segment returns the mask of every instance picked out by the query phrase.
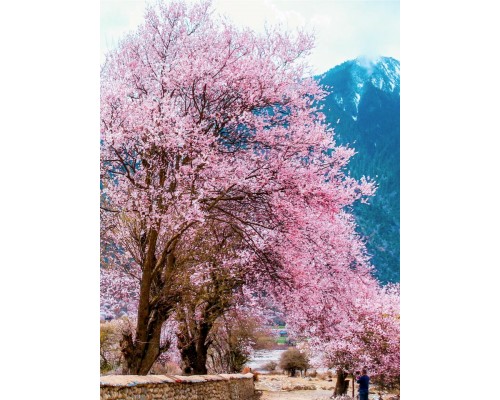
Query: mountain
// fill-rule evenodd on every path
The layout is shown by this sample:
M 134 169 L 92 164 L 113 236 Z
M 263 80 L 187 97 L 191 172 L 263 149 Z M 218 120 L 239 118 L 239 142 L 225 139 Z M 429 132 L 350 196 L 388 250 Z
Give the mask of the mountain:
M 372 262 L 376 269 L 376 277 L 383 282 L 399 282 L 400 276 L 400 64 L 398 60 L 386 56 L 373 60 L 363 58 L 347 61 L 316 78 L 322 85 L 326 85 L 329 94 L 323 102 L 326 118 L 334 129 L 336 142 L 354 148 L 357 153 L 351 160 L 349 167 L 351 175 L 358 178 L 364 175 L 373 178 L 378 184 L 377 192 L 368 205 L 362 204 L 356 205 L 353 210 L 358 222 L 360 234 L 366 239 L 368 251 L 372 256 Z

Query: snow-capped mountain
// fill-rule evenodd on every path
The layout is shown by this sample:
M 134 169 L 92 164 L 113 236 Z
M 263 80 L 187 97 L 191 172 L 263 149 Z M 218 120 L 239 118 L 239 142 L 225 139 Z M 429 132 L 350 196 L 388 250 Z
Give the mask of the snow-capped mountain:
M 347 61 L 316 78 L 327 88 L 329 94 L 324 101 L 324 112 L 328 121 L 334 129 L 336 142 L 353 147 L 357 153 L 350 162 L 349 169 L 352 175 L 359 178 L 363 175 L 371 177 L 377 181 L 379 187 L 369 206 L 357 205 L 354 210 L 358 220 L 360 233 L 366 238 L 368 249 L 373 256 L 372 261 L 377 270 L 377 276 L 381 281 L 399 282 L 399 212 L 400 182 L 399 177 L 400 137 L 400 62 L 394 58 L 382 57 L 371 59 L 361 57 L 354 60 Z
M 331 95 L 342 111 L 347 112 L 353 120 L 356 120 L 359 112 L 359 104 L 362 97 L 372 87 L 387 93 L 400 94 L 400 63 L 396 59 L 385 57 L 381 57 L 377 59 L 360 58 L 346 62 L 330 70 L 321 77 L 321 82 L 326 85 L 331 89 Z

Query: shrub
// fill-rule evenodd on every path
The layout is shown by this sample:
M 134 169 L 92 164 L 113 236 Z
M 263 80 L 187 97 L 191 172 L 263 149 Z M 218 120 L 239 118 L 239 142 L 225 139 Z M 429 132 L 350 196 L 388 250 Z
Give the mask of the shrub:
M 264 370 L 265 370 L 270 372 L 275 371 L 278 365 L 275 361 L 270 361 L 263 366 Z
M 111 372 L 120 367 L 121 361 L 121 352 L 119 347 L 120 329 L 116 321 L 109 322 L 100 323 L 100 373 L 103 374 Z
M 332 379 L 332 375 L 333 376 L 331 371 L 327 371 L 326 373 L 317 373 L 318 380 L 319 379 L 327 381 Z
M 178 375 L 182 374 L 182 370 L 181 369 L 176 363 L 170 361 L 165 363 L 157 362 L 154 364 L 151 370 L 151 373 L 157 375 L 166 375 L 164 374 L 173 375 Z

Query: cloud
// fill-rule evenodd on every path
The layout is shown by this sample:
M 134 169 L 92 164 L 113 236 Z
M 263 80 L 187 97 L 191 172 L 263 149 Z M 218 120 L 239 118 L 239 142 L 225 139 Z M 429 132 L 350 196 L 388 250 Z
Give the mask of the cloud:
M 281 24 L 290 29 L 302 28 L 314 32 L 316 37 L 316 46 L 308 61 L 312 64 L 314 73 L 321 73 L 347 60 L 362 55 L 373 57 L 380 55 L 391 56 L 399 59 L 399 1 L 349 0 L 338 1 L 333 0 L 214 0 L 213 5 L 216 11 L 226 15 L 237 25 L 249 27 L 260 32 L 264 31 L 265 24 Z M 101 62 L 104 52 L 116 46 L 118 40 L 141 23 L 147 0 L 101 0 Z
M 106 53 L 117 45 L 120 39 L 130 32 L 134 30 L 142 23 L 146 6 L 146 0 L 101 0 L 100 5 L 101 30 L 100 35 L 101 57 L 101 62 L 103 62 Z

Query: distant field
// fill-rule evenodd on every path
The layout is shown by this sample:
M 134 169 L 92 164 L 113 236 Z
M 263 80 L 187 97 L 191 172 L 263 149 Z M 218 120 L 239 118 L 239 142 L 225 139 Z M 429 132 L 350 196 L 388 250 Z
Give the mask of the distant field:
M 282 345 L 286 344 L 286 343 L 288 339 L 287 337 L 278 337 L 277 339 L 277 343 L 280 344 L 284 344 Z

